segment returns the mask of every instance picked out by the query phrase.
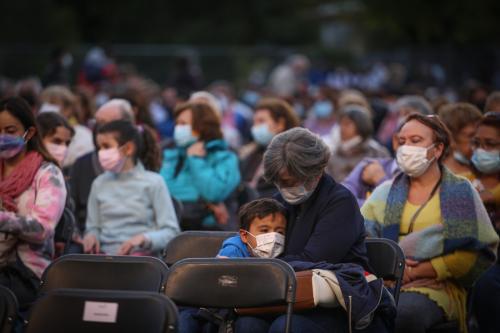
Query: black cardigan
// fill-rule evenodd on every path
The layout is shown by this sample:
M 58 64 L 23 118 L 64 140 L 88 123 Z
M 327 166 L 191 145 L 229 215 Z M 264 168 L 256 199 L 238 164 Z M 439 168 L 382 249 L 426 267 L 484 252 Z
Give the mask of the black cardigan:
M 284 254 L 280 258 L 285 261 L 297 261 L 319 262 L 324 261 L 332 264 L 343 263 L 355 263 L 361 265 L 365 270 L 370 271 L 366 254 L 364 221 L 355 198 L 344 186 L 335 182 L 331 176 L 324 174 L 321 179 L 315 191 L 307 201 L 299 205 L 291 205 L 285 202 L 281 195 L 277 194 L 275 198 L 284 204 L 287 209 L 287 227 Z

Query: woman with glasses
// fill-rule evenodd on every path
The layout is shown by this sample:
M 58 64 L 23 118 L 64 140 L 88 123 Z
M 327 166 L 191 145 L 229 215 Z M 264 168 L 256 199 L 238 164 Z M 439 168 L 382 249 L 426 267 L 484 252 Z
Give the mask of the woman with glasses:
M 498 234 L 500 231 L 500 215 L 499 211 L 500 203 L 500 112 L 488 112 L 478 125 L 472 144 L 474 151 L 472 161 L 476 170 L 477 178 L 474 182 L 487 209 L 495 228 Z M 479 326 L 480 332 L 500 332 L 500 319 L 498 315 L 500 310 L 500 305 L 498 301 L 500 298 L 500 264 L 497 252 L 497 263 L 488 270 L 478 281 L 474 287 L 472 295 L 472 302 L 473 312 Z
M 497 230 L 500 230 L 500 214 L 499 210 L 500 206 L 500 112 L 488 112 L 480 122 L 476 130 L 472 143 L 473 152 L 472 161 L 475 170 L 476 178 L 473 182 L 480 195 Z
M 412 333 L 416 332 L 423 333 L 434 326 L 447 321 L 458 320 L 461 332 L 466 332 L 466 300 L 467 290 L 474 282 L 495 260 L 498 238 L 491 224 L 486 211 L 477 192 L 466 179 L 457 176 L 443 166 L 443 160 L 450 145 L 450 135 L 445 125 L 435 116 L 425 116 L 418 114 L 412 114 L 404 122 L 398 134 L 397 162 L 403 173 L 377 187 L 361 209 L 367 230 L 373 236 L 388 238 L 398 242 L 406 256 L 406 264 L 396 320 L 396 332 Z
M 471 180 L 474 178 L 471 161 L 472 154 L 471 141 L 475 133 L 477 125 L 483 116 L 479 109 L 474 105 L 467 103 L 454 103 L 443 106 L 439 111 L 439 117 L 451 132 L 451 144 L 449 153 L 444 160 L 444 164 L 449 170 L 458 175 L 461 175 Z

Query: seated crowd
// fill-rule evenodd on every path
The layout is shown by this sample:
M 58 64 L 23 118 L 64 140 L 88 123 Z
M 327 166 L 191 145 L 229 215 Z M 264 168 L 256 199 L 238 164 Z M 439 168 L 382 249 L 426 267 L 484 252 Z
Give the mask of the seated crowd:
M 297 272 L 317 268 L 344 274 L 360 271 L 362 276 L 372 274 L 365 243 L 367 237 L 388 238 L 398 243 L 407 258 L 398 305 L 394 304 L 390 287 L 366 294 L 365 303 L 376 302 L 368 321 L 356 320 L 350 323 L 344 307 L 316 307 L 293 314 L 292 332 L 425 332 L 444 323 L 455 322 L 459 332 L 467 332 L 471 316 L 483 332 L 499 332 L 500 272 L 498 253 L 500 218 L 500 93 L 492 93 L 483 110 L 465 101 L 433 106 L 421 96 L 402 96 L 394 102 L 385 102 L 385 114 L 380 118 L 380 105 L 356 90 L 335 91 L 323 86 L 305 114 L 297 112 L 295 100 L 270 94 L 247 105 L 239 101 L 225 83 L 162 106 L 174 129 L 165 135 L 164 125 L 151 121 L 150 106 L 139 104 L 132 94 L 110 94 L 89 117 L 82 117 L 82 105 L 93 105 L 98 97 L 75 93 L 63 86 L 49 86 L 39 95 L 40 105 L 34 109 L 22 97 L 12 96 L 0 101 L 0 284 L 10 289 L 18 299 L 20 316 L 25 316 L 37 298 L 42 273 L 58 255 L 77 253 L 160 257 L 170 241 L 183 230 L 240 231 L 224 241 L 217 257 L 221 260 L 252 257 L 277 258 L 290 264 Z M 283 332 L 287 316 L 277 314 L 241 315 L 234 320 L 235 332 Z M 192 307 L 180 307 L 180 332 L 218 332 L 218 328 Z M 64 225 L 76 221 L 73 234 L 66 243 L 59 240 Z M 360 284 L 371 283 L 363 278 Z

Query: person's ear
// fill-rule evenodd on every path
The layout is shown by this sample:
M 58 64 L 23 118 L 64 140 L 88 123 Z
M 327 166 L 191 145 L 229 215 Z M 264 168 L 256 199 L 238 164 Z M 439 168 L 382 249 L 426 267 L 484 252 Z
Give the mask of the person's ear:
M 437 160 L 443 155 L 444 151 L 444 144 L 440 143 L 438 144 L 436 144 L 434 148 L 435 148 L 435 150 L 434 155 L 436 160 Z
M 243 243 L 247 244 L 248 241 L 247 236 L 248 238 L 247 234 L 247 231 L 242 229 L 239 230 L 240 237 Z
M 136 147 L 135 146 L 132 141 L 128 141 L 123 147 L 124 147 L 124 154 L 128 157 L 132 157 L 134 155 Z
M 280 117 L 276 123 L 276 130 L 277 130 L 275 134 L 281 133 L 281 132 L 285 131 L 286 126 L 286 122 L 284 117 Z

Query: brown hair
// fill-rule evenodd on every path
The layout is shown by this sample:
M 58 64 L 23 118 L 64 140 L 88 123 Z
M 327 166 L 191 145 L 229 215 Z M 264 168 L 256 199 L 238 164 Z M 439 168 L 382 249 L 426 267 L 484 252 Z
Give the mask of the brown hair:
M 285 218 L 285 209 L 283 205 L 277 201 L 273 199 L 269 198 L 264 198 L 262 199 L 258 199 L 250 202 L 241 207 L 238 215 L 240 224 L 240 228 L 248 231 L 254 219 L 257 218 L 261 219 L 267 216 L 271 215 L 282 214 Z
M 439 111 L 439 117 L 451 132 L 453 137 L 456 137 L 462 129 L 468 125 L 474 125 L 482 119 L 482 114 L 479 109 L 475 106 L 469 103 L 454 103 L 443 106 Z
M 192 114 L 192 129 L 198 132 L 200 136 L 199 139 L 206 142 L 217 139 L 222 139 L 223 137 L 221 126 L 220 119 L 216 113 L 211 106 L 205 103 L 186 103 L 178 106 L 175 110 L 175 119 L 177 119 L 181 113 L 187 110 L 191 110 Z
M 434 115 L 423 115 L 419 113 L 411 113 L 406 119 L 399 129 L 401 129 L 404 125 L 413 120 L 414 120 L 424 125 L 432 130 L 434 134 L 434 144 L 443 144 L 443 152 L 439 158 L 437 162 L 441 164 L 443 159 L 447 156 L 450 147 L 451 135 L 449 130 L 444 123 L 440 120 L 438 116 Z
M 268 110 L 272 118 L 275 122 L 279 122 L 283 118 L 285 122 L 285 127 L 284 131 L 299 126 L 300 122 L 292 107 L 285 101 L 281 99 L 275 98 L 264 98 L 255 106 L 255 110 Z
M 141 161 L 146 169 L 151 171 L 158 172 L 161 167 L 161 154 L 160 149 L 154 137 L 152 129 L 145 125 L 134 126 L 131 122 L 124 120 L 117 120 L 108 123 L 98 128 L 98 134 L 111 133 L 115 134 L 115 138 L 120 146 L 124 145 L 128 142 L 133 142 L 136 148 L 133 158 L 135 163 L 139 160 Z
M 487 112 L 481 120 L 479 121 L 478 126 L 487 126 L 496 128 L 497 131 L 500 131 L 500 112 Z
M 57 166 L 59 166 L 59 164 L 50 154 L 46 149 L 43 143 L 39 127 L 36 122 L 35 117 L 28 103 L 24 99 L 17 97 L 11 97 L 0 102 L 0 112 L 7 112 L 20 121 L 26 131 L 33 126 L 36 130 L 31 139 L 27 142 L 26 149 L 29 151 L 36 151 L 42 156 L 45 161 L 51 162 Z
M 493 111 L 493 107 L 497 104 L 500 104 L 500 91 L 494 91 L 488 96 L 485 103 L 484 112 L 486 112 Z

